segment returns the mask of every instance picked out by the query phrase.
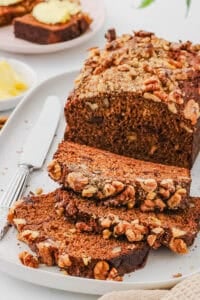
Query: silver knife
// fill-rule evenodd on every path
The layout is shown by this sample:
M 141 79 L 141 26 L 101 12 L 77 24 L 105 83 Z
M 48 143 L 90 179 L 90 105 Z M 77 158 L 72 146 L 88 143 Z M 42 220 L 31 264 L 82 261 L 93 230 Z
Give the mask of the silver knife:
M 9 210 L 13 203 L 21 197 L 23 193 L 30 174 L 33 171 L 41 168 L 47 155 L 49 149 L 55 133 L 60 118 L 61 106 L 59 99 L 55 96 L 49 96 L 46 100 L 44 104 L 41 112 L 36 124 L 30 132 L 28 137 L 24 145 L 22 153 L 19 160 L 18 165 L 17 171 L 13 178 L 11 179 L 10 183 L 0 199 L 0 240 L 4 237 L 9 227 L 7 219 L 7 215 Z

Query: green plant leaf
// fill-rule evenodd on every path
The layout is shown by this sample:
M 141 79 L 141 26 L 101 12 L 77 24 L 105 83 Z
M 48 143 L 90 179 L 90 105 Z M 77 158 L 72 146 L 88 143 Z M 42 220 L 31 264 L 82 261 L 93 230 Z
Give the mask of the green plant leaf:
M 140 4 L 139 8 L 144 8 L 148 6 L 154 2 L 156 1 L 154 0 L 142 0 L 141 4 Z
M 187 11 L 186 12 L 186 17 L 188 15 L 191 4 L 191 0 L 186 0 Z

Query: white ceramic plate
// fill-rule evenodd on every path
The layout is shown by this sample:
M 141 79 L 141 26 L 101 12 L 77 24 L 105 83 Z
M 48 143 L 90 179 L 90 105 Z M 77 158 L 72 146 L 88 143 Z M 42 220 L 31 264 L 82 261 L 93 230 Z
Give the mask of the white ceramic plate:
M 104 1 L 100 0 L 81 0 L 82 6 L 83 11 L 89 13 L 93 19 L 92 23 L 89 30 L 79 37 L 69 41 L 54 44 L 44 45 L 35 44 L 15 37 L 13 31 L 13 25 L 2 27 L 0 27 L 0 49 L 5 51 L 17 53 L 31 54 L 48 53 L 54 52 L 74 47 L 79 45 L 93 37 L 100 29 L 104 23 L 105 17 L 105 12 Z
M 161 249 L 157 251 L 151 251 L 146 267 L 131 274 L 126 275 L 123 282 L 119 282 L 103 281 L 66 276 L 59 272 L 57 267 L 42 267 L 37 270 L 22 266 L 19 262 L 18 257 L 19 252 L 27 248 L 23 244 L 18 242 L 16 238 L 16 232 L 13 227 L 6 236 L 0 243 L 0 269 L 5 272 L 20 279 L 41 285 L 64 290 L 83 293 L 100 294 L 114 290 L 121 290 L 141 288 L 145 289 L 150 288 L 164 288 L 172 286 L 182 279 L 193 273 L 200 271 L 200 241 L 197 239 L 189 254 L 181 256 L 173 253 L 166 249 Z M 72 72 L 60 75 L 46 81 L 41 84 L 27 95 L 19 105 L 2 131 L 0 135 L 0 196 L 16 168 L 17 162 L 24 142 L 28 134 L 30 129 L 35 123 L 38 117 L 43 102 L 48 95 L 55 95 L 59 96 L 63 106 L 67 96 L 72 88 L 74 79 L 78 72 Z M 32 174 L 30 182 L 26 192 L 34 191 L 39 187 L 43 188 L 44 192 L 52 191 L 57 185 L 48 177 L 46 169 L 46 164 L 50 161 L 59 141 L 61 141 L 64 132 L 65 122 L 63 114 L 52 146 L 46 160 L 46 163 L 43 169 Z M 198 159 L 193 175 L 195 185 L 192 191 L 198 193 L 200 182 L 199 178 L 200 160 Z M 183 274 L 182 278 L 172 278 L 177 273 Z
M 5 60 L 9 63 L 16 72 L 18 74 L 19 74 L 22 79 L 28 86 L 28 90 L 15 97 L 12 97 L 8 99 L 3 100 L 2 98 L 0 101 L 0 111 L 3 111 L 8 110 L 14 108 L 28 91 L 36 85 L 37 77 L 35 71 L 28 65 L 20 61 L 15 59 L 1 58 L 0 57 L 0 61 Z

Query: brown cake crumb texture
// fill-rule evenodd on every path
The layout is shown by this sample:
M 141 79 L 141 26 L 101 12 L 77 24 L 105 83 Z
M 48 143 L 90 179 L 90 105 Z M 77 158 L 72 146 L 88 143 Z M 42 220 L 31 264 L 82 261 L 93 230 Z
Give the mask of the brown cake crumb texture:
M 14 18 L 23 16 L 24 15 L 32 11 L 33 7 L 37 4 L 43 1 L 44 0 L 25 0 L 19 3 L 7 6 L 0 6 L 0 26 L 2 26 L 10 24 Z
M 40 263 L 43 263 L 49 266 L 58 265 L 62 270 L 66 270 L 69 275 L 85 277 L 89 278 L 115 280 L 122 280 L 123 275 L 143 266 L 149 251 L 149 246 L 143 242 L 130 244 L 124 241 L 118 241 L 114 239 L 106 240 L 99 235 L 90 235 L 86 233 L 80 233 L 73 224 L 68 221 L 64 216 L 58 215 L 55 210 L 55 199 L 57 191 L 47 195 L 35 196 L 31 196 L 19 201 L 12 207 L 8 216 L 9 222 L 15 226 L 19 232 L 18 237 L 19 240 L 29 245 L 30 249 L 35 252 Z M 20 256 L 20 259 L 25 265 L 37 267 L 37 260 L 26 252 L 23 252 Z
M 86 14 L 81 12 L 76 15 L 72 16 L 70 20 L 66 23 L 62 24 L 50 25 L 42 23 L 38 21 L 30 14 L 28 14 L 22 17 L 14 19 L 14 32 L 16 37 L 35 43 L 42 44 L 49 44 L 67 41 L 75 38 L 86 32 L 90 25 L 93 20 Z
M 130 242 L 147 241 L 150 247 L 156 249 L 162 246 L 166 246 L 174 252 L 181 254 L 188 253 L 188 247 L 191 246 L 199 230 L 200 208 L 200 198 L 190 198 L 190 207 L 186 210 L 172 214 L 156 213 L 144 213 L 137 209 L 130 210 L 113 208 L 109 208 L 100 203 L 95 203 L 95 201 L 87 201 L 73 193 L 62 190 L 57 190 L 55 208 L 58 215 L 63 215 L 72 220 L 73 221 L 77 229 L 83 232 L 97 233 L 102 235 L 104 239 L 117 238 L 122 238 Z
M 190 173 L 187 169 L 141 161 L 126 157 L 124 157 L 102 150 L 66 141 L 66 142 L 59 143 L 58 149 L 54 155 L 54 160 L 49 164 L 48 169 L 50 177 L 66 188 L 71 189 L 85 198 L 89 199 L 94 198 L 105 203 L 106 205 L 115 206 L 126 206 L 130 209 L 139 206 L 142 211 L 162 211 L 165 209 L 177 210 L 179 208 L 185 208 L 189 201 L 190 177 Z
M 200 45 L 195 45 L 188 41 L 183 43 L 171 43 L 163 39 L 156 37 L 153 33 L 140 31 L 131 36 L 127 34 L 117 38 L 113 29 L 107 33 L 108 40 L 104 49 L 92 48 L 81 72 L 75 82 L 75 87 L 68 99 L 65 109 L 67 124 L 65 138 L 72 141 L 107 150 L 120 154 L 140 159 L 191 168 L 199 151 L 200 143 L 200 111 L 199 107 L 200 103 Z

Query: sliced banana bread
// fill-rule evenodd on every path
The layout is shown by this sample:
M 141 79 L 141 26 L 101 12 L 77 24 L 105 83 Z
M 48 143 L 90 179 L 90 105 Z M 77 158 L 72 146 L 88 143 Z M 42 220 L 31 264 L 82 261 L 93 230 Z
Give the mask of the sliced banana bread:
M 104 202 L 112 206 L 126 206 L 130 209 L 138 205 L 142 211 L 154 211 L 152 210 L 162 211 L 166 208 L 174 210 L 178 208 L 184 208 L 189 200 L 190 178 L 190 173 L 188 169 L 142 161 L 118 155 L 102 150 L 78 144 L 71 142 L 65 141 L 59 144 L 58 149 L 54 156 L 54 160 L 49 164 L 48 169 L 50 177 L 61 184 L 66 188 L 69 188 L 86 198 L 94 198 Z
M 156 249 L 163 245 L 167 247 L 176 253 L 183 254 L 188 252 L 188 247 L 192 245 L 200 227 L 200 198 L 191 198 L 190 203 L 190 208 L 181 212 L 167 214 L 163 213 L 144 213 L 137 209 L 128 210 L 124 208 L 109 208 L 98 202 L 85 200 L 75 194 L 75 193 L 62 190 L 58 190 L 55 195 L 56 199 L 55 208 L 58 215 L 64 215 L 73 222 L 78 230 L 85 232 L 100 233 L 106 240 L 114 237 L 120 239 L 128 240 L 130 242 L 147 241 L 152 248 Z
M 39 262 L 49 266 L 58 265 L 62 270 L 66 270 L 69 275 L 100 279 L 121 280 L 123 275 L 142 267 L 145 263 L 149 250 L 149 246 L 144 242 L 139 242 L 131 244 L 125 241 L 119 241 L 115 239 L 106 240 L 100 235 L 95 235 L 78 232 L 74 225 L 68 221 L 63 215 L 58 215 L 55 210 L 55 200 L 58 190 L 47 195 L 35 196 L 31 196 L 17 202 L 10 210 L 8 217 L 9 222 L 17 227 L 18 233 L 18 239 L 26 243 L 38 255 L 34 258 L 26 252 L 21 253 L 20 258 L 23 263 L 32 266 L 37 267 L 37 257 Z

